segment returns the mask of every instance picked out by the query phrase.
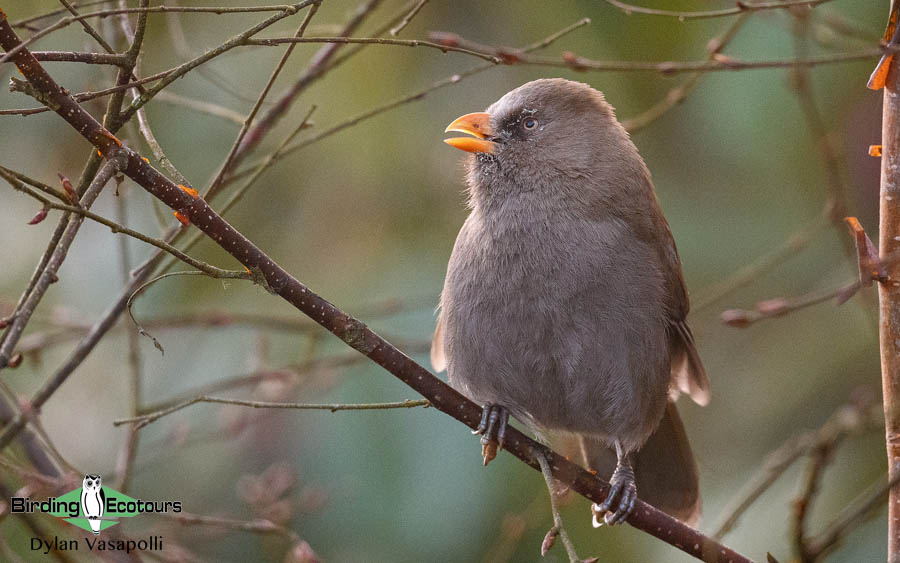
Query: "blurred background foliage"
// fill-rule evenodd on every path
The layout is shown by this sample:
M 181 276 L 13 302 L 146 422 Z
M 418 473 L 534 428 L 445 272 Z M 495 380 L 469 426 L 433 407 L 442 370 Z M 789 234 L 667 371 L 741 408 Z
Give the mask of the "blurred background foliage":
M 705 409 L 681 400 L 681 410 L 701 468 L 706 532 L 771 450 L 800 431 L 818 428 L 861 385 L 879 394 L 876 295 L 870 288 L 839 308 L 831 302 L 741 329 L 722 325 L 720 311 L 778 297 L 832 289 L 857 275 L 846 230 L 826 223 L 782 263 L 712 302 L 708 297 L 742 267 L 768 254 L 817 220 L 832 193 L 819 141 L 811 135 L 790 69 L 710 72 L 683 103 L 634 135 L 675 235 L 695 307 L 690 320 L 713 386 L 713 401 Z M 286 523 L 326 561 L 535 561 L 551 519 L 541 476 L 505 454 L 484 470 L 476 437 L 446 415 L 427 409 L 368 412 L 272 412 L 199 404 L 154 423 L 142 432 L 132 497 L 182 499 L 187 512 L 242 518 L 266 517 Z M 309 145 L 277 164 L 227 218 L 296 277 L 425 362 L 445 267 L 457 232 L 466 215 L 460 154 L 441 143 L 444 126 L 462 113 L 481 110 L 509 90 L 533 78 L 561 76 L 587 82 L 605 93 L 621 120 L 640 114 L 689 77 L 651 72 L 585 73 L 531 66 L 499 66 Z M 242 398 L 312 402 L 373 402 L 416 398 L 410 390 L 372 363 L 351 361 L 354 354 L 324 332 L 294 333 L 257 327 L 229 326 L 154 329 L 166 352 L 161 356 L 147 339 L 140 339 L 146 402 L 160 401 L 223 378 L 261 370 L 285 375 L 230 393 Z M 587 16 L 593 21 L 549 48 L 603 60 L 703 60 L 707 42 L 728 27 L 730 18 L 690 21 L 626 13 L 595 0 L 491 2 L 431 0 L 400 37 L 419 38 L 439 29 L 488 45 L 525 46 Z M 125 330 L 136 330 L 124 319 L 43 409 L 42 422 L 64 456 L 79 470 L 111 477 L 126 430 L 111 423 L 128 413 Z M 480 63 L 471 57 L 422 48 L 370 46 L 309 89 L 256 154 L 270 152 L 315 104 L 312 135 L 344 119 Z M 881 94 L 864 88 L 875 59 L 811 68 L 808 85 L 841 159 L 848 214 L 856 215 L 871 234 L 877 232 L 878 160 L 865 155 L 868 145 L 880 142 Z M 30 327 L 31 335 L 95 321 L 122 285 L 116 235 L 88 221 Z M 46 114 L 0 118 L 0 163 L 55 185 L 57 171 L 76 179 L 91 148 L 66 123 Z M 239 124 L 158 99 L 148 106 L 149 121 L 168 156 L 196 187 L 203 187 L 230 147 Z M 152 287 L 134 306 L 143 320 L 197 313 L 249 313 L 297 319 L 297 313 L 256 285 L 174 277 Z M 173 83 L 170 92 L 246 113 L 285 48 L 244 47 Z M 38 226 L 25 226 L 39 204 L 7 188 L 0 206 L 0 297 L 7 308 L 18 299 L 54 227 L 56 214 Z M 181 30 L 193 56 L 265 18 L 262 14 L 151 16 L 141 68 L 145 76 L 184 61 L 173 36 Z M 791 553 L 792 500 L 799 494 L 805 463 L 788 471 L 750 510 L 724 542 L 759 561 L 768 550 L 785 561 Z M 819 531 L 858 492 L 884 474 L 883 434 L 876 430 L 851 438 L 838 450 L 813 507 L 810 529 Z M 876 46 L 887 16 L 887 1 L 835 0 L 812 10 L 806 48 L 813 55 Z M 631 528 L 592 530 L 587 500 L 570 495 L 562 513 L 581 555 L 608 561 L 689 561 L 681 552 Z M 146 515 L 120 526 L 129 536 L 159 532 L 204 560 L 281 560 L 286 546 L 282 539 L 198 528 L 182 529 Z M 740 60 L 788 59 L 797 55 L 796 18 L 783 10 L 754 13 L 723 53 Z M 33 393 L 73 346 L 71 339 L 28 355 L 20 368 L 3 372 L 5 382 L 25 397 Z M 834 561 L 877 561 L 885 558 L 884 510 L 857 530 L 829 558 Z M 112 68 L 48 62 L 53 76 L 72 92 L 98 89 L 112 82 Z M 159 231 L 150 196 L 127 180 L 121 190 L 130 226 L 151 234 Z M 307 35 L 330 36 L 357 6 L 356 0 L 325 0 Z M 89 37 L 75 24 L 37 43 L 39 49 L 97 50 Z M 270 100 L 294 80 L 320 45 L 298 45 Z M 1 540 L 27 559 L 27 532 L 13 515 L 0 522 Z M 43 0 L 3 5 L 11 21 L 57 8 L 56 2 Z M 386 0 L 355 36 L 365 36 L 405 5 Z M 227 254 L 205 241 L 194 253 L 223 268 L 238 266 Z M 733 2 L 671 2 L 643 4 L 686 11 L 733 6 Z M 108 188 L 94 207 L 102 215 L 115 216 L 114 192 Z M 28 107 L 35 102 L 17 94 L 3 94 L 0 108 Z M 299 21 L 291 17 L 262 35 L 292 35 Z M 134 126 L 119 135 L 131 146 L 150 154 Z M 113 18 L 96 24 L 110 37 L 119 37 Z M 147 246 L 128 241 L 135 261 L 149 254 Z M 836 32 L 827 22 L 840 21 L 855 31 L 853 37 Z M 92 101 L 85 106 L 99 118 L 106 102 Z M 396 315 L 377 314 L 385 303 L 396 305 Z M 558 545 L 546 560 L 564 560 Z M 5 64 L 3 79 L 16 72 Z

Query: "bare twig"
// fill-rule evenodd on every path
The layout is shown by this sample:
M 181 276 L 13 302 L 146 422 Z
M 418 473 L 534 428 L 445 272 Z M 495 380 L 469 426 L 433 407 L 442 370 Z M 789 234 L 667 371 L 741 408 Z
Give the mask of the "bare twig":
M 740 268 L 727 278 L 705 289 L 698 292 L 699 297 L 691 308 L 695 312 L 708 308 L 727 295 L 747 285 L 774 268 L 807 246 L 828 224 L 825 214 L 831 214 L 827 206 L 822 215 L 818 216 L 802 227 L 783 242 L 765 254 L 753 260 Z
M 698 86 L 705 74 L 699 72 L 691 75 L 681 84 L 669 90 L 662 100 L 638 115 L 625 120 L 621 123 L 630 133 L 634 133 L 654 122 L 676 106 L 682 103 L 691 92 Z M 721 54 L 723 50 L 734 38 L 740 29 L 749 18 L 748 14 L 742 14 L 731 23 L 722 34 L 707 43 L 707 62 L 713 61 Z
M 193 514 L 183 512 L 169 514 L 162 511 L 153 515 L 166 519 L 171 520 L 181 525 L 204 526 L 257 533 L 283 536 L 293 542 L 301 541 L 298 535 L 288 528 L 279 525 L 267 519 L 241 520 Z
M 848 187 L 843 177 L 844 159 L 826 127 L 823 117 L 817 105 L 807 67 L 797 66 L 792 73 L 794 90 L 812 139 L 819 146 L 830 191 L 829 208 L 831 212 L 830 221 L 835 228 L 842 230 L 842 219 L 847 214 L 851 204 Z M 810 33 L 809 15 L 794 12 L 794 33 L 795 53 L 798 59 L 806 58 L 808 50 L 808 37 Z M 839 238 L 848 253 L 852 247 L 852 243 L 844 237 Z
M 213 6 L 205 7 L 160 6 L 102 10 L 63 18 L 55 23 L 39 31 L 23 42 L 17 49 L 23 48 L 37 40 L 76 22 L 84 22 L 89 19 L 106 17 L 123 14 L 136 13 L 174 13 L 178 12 L 193 13 L 210 13 L 214 14 L 260 12 L 276 11 L 290 14 L 303 7 L 297 4 L 288 5 L 249 7 L 237 7 L 233 8 Z M 14 52 L 10 51 L 0 58 L 0 64 L 8 62 Z M 68 11 L 73 12 L 76 4 L 62 0 Z M 94 33 L 88 32 L 103 46 L 108 46 L 102 38 Z M 37 17 L 17 23 L 35 21 Z M 111 46 L 108 52 L 112 51 Z
M 323 45 L 312 58 L 308 66 L 272 107 L 267 110 L 233 149 L 228 158 L 212 183 L 207 193 L 210 198 L 217 192 L 226 175 L 244 159 L 279 121 L 304 90 L 323 76 L 328 69 L 335 67 L 328 65 L 342 45 L 338 43 Z M 339 35 L 343 37 L 351 36 L 382 0 L 366 0 L 345 24 Z
M 674 11 L 655 9 L 632 5 L 618 0 L 604 0 L 609 4 L 620 9 L 629 15 L 636 13 L 647 15 L 669 17 L 676 18 L 680 20 L 717 18 L 742 14 L 753 11 L 757 11 L 777 9 L 787 9 L 801 7 L 813 7 L 831 0 L 790 0 L 752 3 L 738 0 L 735 8 L 705 11 Z
M 775 450 L 767 455 L 760 469 L 744 486 L 727 505 L 718 521 L 713 527 L 713 537 L 720 538 L 732 530 L 740 518 L 750 507 L 794 462 L 817 448 L 831 450 L 847 435 L 882 427 L 882 422 L 871 393 L 867 388 L 862 388 L 853 393 L 853 398 L 847 403 L 840 406 L 818 430 L 802 432 L 790 438 Z
M 210 403 L 269 409 L 322 410 L 333 412 L 355 410 L 379 410 L 404 409 L 431 406 L 428 400 L 407 400 L 395 402 L 352 404 L 344 404 L 340 403 L 326 404 L 279 402 L 245 400 L 216 397 L 201 395 L 161 410 L 133 417 L 116 420 L 112 423 L 116 426 L 134 423 L 140 428 L 168 415 L 198 403 Z
M 111 232 L 123 234 L 146 243 L 162 250 L 170 254 L 175 258 L 213 277 L 228 277 L 231 272 L 211 265 L 190 256 L 163 240 L 148 236 L 105 217 L 99 215 L 79 206 L 55 203 L 51 201 L 18 182 L 14 177 L 4 175 L 5 168 L 0 167 L 0 173 L 14 188 L 27 194 L 41 202 L 46 209 L 52 209 L 61 210 L 81 217 L 90 219 L 109 228 Z
M 228 154 L 224 160 L 219 171 L 210 183 L 203 197 L 212 198 L 227 173 L 231 170 L 235 163 L 235 158 L 239 149 L 257 114 L 261 108 L 269 92 L 295 49 L 296 44 L 290 44 L 282 56 L 257 98 L 252 108 L 242 120 L 241 128 L 232 144 Z M 295 33 L 294 37 L 301 38 L 321 4 L 317 3 L 312 5 L 306 16 Z
M 136 417 L 139 413 L 142 402 L 142 381 L 143 377 L 142 358 L 137 335 L 134 331 L 126 329 L 126 339 L 127 347 L 126 356 L 128 368 L 127 388 L 129 400 L 129 414 Z M 140 434 L 138 430 L 134 427 L 127 429 L 126 437 L 120 449 L 116 464 L 116 490 L 127 494 L 130 488 L 132 473 L 137 454 Z M 118 248 L 120 267 L 120 276 L 123 284 L 127 284 L 130 280 L 130 273 L 132 266 L 132 262 L 127 239 L 120 237 Z M 116 197 L 117 221 L 123 224 L 127 219 L 127 209 L 124 197 Z M 128 26 L 123 16 L 123 27 Z M 122 325 L 127 322 L 123 320 Z
M 859 291 L 861 285 L 858 279 L 828 291 L 812 293 L 794 298 L 774 298 L 757 303 L 755 310 L 731 309 L 722 312 L 720 316 L 723 323 L 736 328 L 745 328 L 758 321 L 783 316 L 793 312 L 835 299 L 838 305 L 842 304 Z
M 205 275 L 216 278 L 239 279 L 252 279 L 251 274 L 247 272 L 222 270 L 214 274 L 202 271 L 192 270 L 188 271 L 169 272 L 162 274 L 151 279 L 137 287 L 127 300 L 126 304 L 126 308 L 132 321 L 137 328 L 139 334 L 148 338 L 152 341 L 154 347 L 164 354 L 164 348 L 156 338 L 146 331 L 142 324 L 135 318 L 132 307 L 134 300 L 147 290 L 150 286 L 163 279 L 174 276 L 191 275 Z
M 154 97 L 157 101 L 186 107 L 190 109 L 225 119 L 239 125 L 243 123 L 244 116 L 241 114 L 224 106 L 203 100 L 199 100 L 163 90 Z M 140 117 L 141 112 L 137 113 Z
M 411 21 L 425 5 L 429 0 L 419 0 L 411 9 L 406 16 L 404 16 L 400 23 L 395 27 L 390 30 L 390 34 L 396 37 Z
M 34 311 L 40 302 L 51 283 L 56 280 L 56 274 L 65 259 L 69 249 L 84 219 L 83 215 L 75 215 L 69 219 L 67 226 L 34 287 L 21 307 L 17 311 L 7 331 L 5 339 L 0 347 L 0 369 L 7 366 L 12 355 L 13 351 Z M 81 197 L 79 207 L 87 208 L 91 206 L 103 187 L 113 175 L 117 173 L 121 165 L 121 161 L 116 160 L 108 163 L 101 169 L 94 181 L 88 189 Z
M 865 428 L 872 419 L 872 409 L 875 405 L 873 394 L 865 389 L 855 393 L 854 400 L 838 409 L 817 432 L 809 452 L 811 458 L 803 482 L 801 494 L 793 503 L 794 512 L 793 527 L 793 539 L 801 561 L 805 563 L 812 563 L 817 559 L 817 555 L 809 551 L 806 529 L 812 503 L 819 490 L 821 481 L 836 449 L 847 436 Z
M 866 520 L 867 516 L 870 517 L 875 508 L 880 506 L 887 500 L 889 493 L 900 481 L 900 475 L 892 480 L 885 475 L 871 486 L 859 494 L 857 498 L 850 502 L 844 509 L 822 533 L 806 541 L 806 550 L 812 560 L 817 560 L 824 556 L 840 542 L 847 534 Z
M 547 534 L 541 547 L 541 553 L 544 557 L 554 543 L 557 536 L 561 538 L 569 559 L 571 563 L 577 563 L 581 561 L 571 540 L 564 526 L 557 502 L 553 476 L 548 461 L 542 452 L 539 451 L 534 454 L 538 462 L 547 487 L 554 524 L 550 531 Z
M 432 92 L 445 87 L 456 84 L 462 80 L 494 67 L 494 63 L 483 63 L 437 81 L 427 87 L 415 92 L 408 94 L 347 119 L 319 132 L 311 137 L 285 147 L 281 154 L 286 155 L 318 142 L 332 135 L 380 114 L 412 102 L 420 100 Z M 590 19 L 584 18 L 547 37 L 522 49 L 524 53 L 531 52 L 544 48 L 565 35 L 590 23 Z M 254 171 L 260 162 L 250 163 L 247 168 L 231 176 L 231 180 L 239 179 Z
M 33 53 L 39 61 L 46 62 L 73 62 L 90 64 L 111 65 L 119 66 L 124 64 L 125 58 L 117 54 L 67 51 L 41 51 Z
M 804 432 L 791 438 L 767 456 L 758 472 L 750 479 L 727 505 L 717 523 L 713 527 L 712 537 L 720 539 L 733 529 L 740 518 L 765 491 L 798 459 L 806 454 L 814 441 L 814 432 Z

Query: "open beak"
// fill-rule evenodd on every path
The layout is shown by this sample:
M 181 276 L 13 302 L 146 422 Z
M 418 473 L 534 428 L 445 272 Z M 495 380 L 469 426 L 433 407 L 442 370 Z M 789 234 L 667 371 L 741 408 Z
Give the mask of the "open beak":
M 481 112 L 467 114 L 457 119 L 447 126 L 444 132 L 459 132 L 468 134 L 473 137 L 457 137 L 445 139 L 444 142 L 458 149 L 474 153 L 493 153 L 495 149 L 495 143 L 489 140 L 493 133 L 490 126 L 490 114 Z

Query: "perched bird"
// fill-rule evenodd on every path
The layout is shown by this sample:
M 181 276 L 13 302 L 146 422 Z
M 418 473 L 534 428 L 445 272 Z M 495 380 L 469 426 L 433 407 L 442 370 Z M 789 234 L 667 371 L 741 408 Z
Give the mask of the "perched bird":
M 510 414 L 547 440 L 554 436 L 578 438 L 587 466 L 610 480 L 611 490 L 604 502 L 593 506 L 595 525 L 622 523 L 633 508 L 638 486 L 643 500 L 683 520 L 693 523 L 700 511 L 697 468 L 673 400 L 683 391 L 701 405 L 709 401 L 709 384 L 685 320 L 690 305 L 674 240 L 656 199 L 648 169 L 602 93 L 585 84 L 561 79 L 540 79 L 511 91 L 483 112 L 457 118 L 446 130 L 470 134 L 444 141 L 471 154 L 466 162 L 470 213 L 457 238 L 447 270 L 431 352 L 434 369 L 448 369 L 449 383 L 485 408 L 480 429 L 486 465 L 495 454 Z

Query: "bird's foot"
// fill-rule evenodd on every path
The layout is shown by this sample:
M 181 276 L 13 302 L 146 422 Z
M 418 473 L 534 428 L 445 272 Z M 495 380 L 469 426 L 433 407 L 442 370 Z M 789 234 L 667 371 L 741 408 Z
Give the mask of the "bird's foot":
M 606 498 L 601 504 L 592 504 L 593 524 L 595 528 L 600 527 L 604 523 L 610 526 L 623 523 L 633 510 L 637 495 L 637 489 L 633 470 L 630 463 L 619 462 L 610 480 L 610 488 Z M 597 517 L 603 516 L 602 523 Z
M 482 447 L 482 454 L 485 467 L 496 457 L 498 451 L 502 450 L 509 416 L 509 412 L 506 408 L 499 405 L 487 403 L 483 407 L 483 411 L 481 420 L 477 429 L 473 431 L 473 434 L 482 435 L 481 441 Z

